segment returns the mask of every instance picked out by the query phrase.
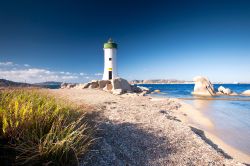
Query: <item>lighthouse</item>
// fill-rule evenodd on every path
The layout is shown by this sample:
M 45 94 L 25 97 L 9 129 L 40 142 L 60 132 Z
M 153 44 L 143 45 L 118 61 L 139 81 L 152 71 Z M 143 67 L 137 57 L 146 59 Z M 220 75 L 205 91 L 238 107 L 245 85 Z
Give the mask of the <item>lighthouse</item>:
M 113 42 L 111 38 L 105 43 L 104 44 L 104 67 L 103 80 L 110 80 L 116 78 L 118 76 L 117 73 L 116 57 L 117 45 L 115 42 Z

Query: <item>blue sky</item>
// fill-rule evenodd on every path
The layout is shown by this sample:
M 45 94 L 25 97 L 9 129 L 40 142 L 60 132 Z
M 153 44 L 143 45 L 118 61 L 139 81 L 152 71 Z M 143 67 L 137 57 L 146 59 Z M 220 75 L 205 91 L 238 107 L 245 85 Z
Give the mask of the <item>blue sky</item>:
M 118 74 L 127 79 L 171 79 L 192 80 L 193 76 L 202 75 L 207 76 L 213 81 L 221 81 L 230 82 L 234 81 L 245 82 L 250 82 L 250 2 L 246 0 L 209 0 L 169 1 L 157 0 L 153 1 L 145 0 L 132 1 L 124 0 L 119 1 L 111 0 L 102 1 L 88 0 L 83 1 L 77 0 L 69 1 L 33 1 L 29 0 L 23 1 L 0 1 L 0 77 L 16 81 L 37 82 L 48 81 L 85 82 L 92 79 L 100 79 L 103 71 L 103 43 L 111 36 L 118 44 Z

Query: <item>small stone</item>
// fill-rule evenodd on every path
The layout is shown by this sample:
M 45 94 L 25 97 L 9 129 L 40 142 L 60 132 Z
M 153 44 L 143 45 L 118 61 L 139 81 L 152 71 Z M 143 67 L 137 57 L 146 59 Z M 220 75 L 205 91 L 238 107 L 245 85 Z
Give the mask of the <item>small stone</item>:
M 155 91 L 153 92 L 160 93 L 160 90 L 153 90 Z
M 121 89 L 114 89 L 116 90 L 112 90 L 112 93 L 115 95 L 119 95 L 123 94 L 124 91 Z

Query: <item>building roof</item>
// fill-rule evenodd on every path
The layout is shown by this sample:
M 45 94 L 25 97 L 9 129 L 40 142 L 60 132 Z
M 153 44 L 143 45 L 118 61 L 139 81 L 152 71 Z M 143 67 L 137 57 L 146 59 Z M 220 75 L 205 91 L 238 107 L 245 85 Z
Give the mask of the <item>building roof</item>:
M 114 42 L 113 41 L 111 38 L 105 43 L 104 44 L 104 49 L 111 48 L 115 48 L 116 50 L 118 45 Z

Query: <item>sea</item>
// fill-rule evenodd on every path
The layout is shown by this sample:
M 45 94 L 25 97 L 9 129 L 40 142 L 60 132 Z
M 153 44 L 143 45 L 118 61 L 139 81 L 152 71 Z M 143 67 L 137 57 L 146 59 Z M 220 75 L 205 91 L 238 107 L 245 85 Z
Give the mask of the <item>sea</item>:
M 213 122 L 214 126 L 213 129 L 213 133 L 224 142 L 229 145 L 245 153 L 246 154 L 250 155 L 250 97 L 244 96 L 218 96 L 214 97 L 204 98 L 197 98 L 191 94 L 194 88 L 194 84 L 141 84 L 137 86 L 141 86 L 146 87 L 153 91 L 156 90 L 160 90 L 161 93 L 157 94 L 152 94 L 152 96 L 172 98 L 179 98 L 190 104 Z M 246 90 L 250 90 L 250 84 L 214 84 L 214 88 L 216 89 L 220 86 L 231 89 L 233 91 L 239 94 Z

